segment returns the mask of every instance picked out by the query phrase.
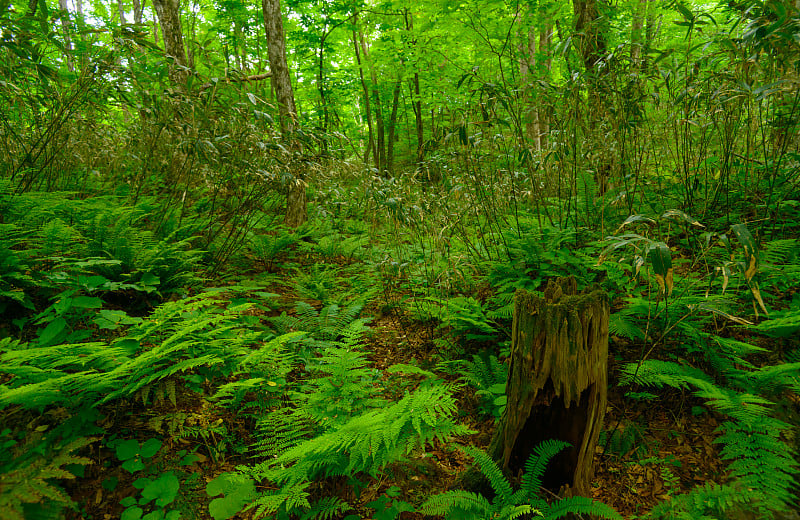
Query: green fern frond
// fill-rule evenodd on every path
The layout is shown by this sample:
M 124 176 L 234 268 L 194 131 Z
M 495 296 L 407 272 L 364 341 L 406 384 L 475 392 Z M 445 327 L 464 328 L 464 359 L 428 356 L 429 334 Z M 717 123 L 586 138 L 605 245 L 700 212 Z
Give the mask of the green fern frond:
M 470 430 L 454 423 L 451 417 L 456 413 L 456 401 L 446 389 L 438 387 L 425 387 L 405 396 L 401 401 L 382 409 L 368 411 L 331 430 L 288 450 L 272 462 L 271 467 L 292 468 L 270 473 L 267 477 L 280 483 L 310 480 L 319 476 L 365 472 L 373 474 L 413 450 L 436 440 L 443 440 L 452 435 L 462 434 Z
M 338 497 L 325 497 L 313 503 L 309 511 L 302 515 L 301 520 L 332 520 L 340 517 L 342 513 L 352 509 L 349 503 Z
M 644 339 L 645 334 L 641 327 L 632 320 L 629 315 L 622 313 L 615 313 L 610 315 L 609 320 L 609 333 L 612 335 L 624 337 L 633 340 L 639 340 Z
M 61 489 L 52 484 L 49 480 L 75 479 L 74 475 L 63 467 L 69 465 L 78 465 L 83 466 L 92 464 L 91 460 L 84 457 L 73 455 L 74 452 L 96 441 L 98 439 L 80 438 L 66 444 L 54 457 L 36 456 L 32 461 L 30 457 L 0 474 L 0 509 L 3 513 L 3 518 L 10 520 L 24 520 L 23 511 L 23 504 L 48 503 L 54 503 L 62 507 L 70 507 L 73 503 L 69 496 Z
M 279 490 L 260 495 L 257 499 L 247 506 L 246 510 L 255 509 L 255 517 L 260 518 L 274 514 L 280 511 L 291 511 L 301 508 L 311 508 L 310 504 L 308 500 L 309 494 L 306 489 L 310 484 L 310 482 L 298 482 L 284 487 Z
M 767 242 L 762 245 L 760 253 L 762 262 L 773 264 L 785 264 L 794 261 L 798 258 L 798 249 L 800 249 L 800 239 L 783 239 L 781 240 L 775 240 Z
M 513 491 L 509 482 L 495 461 L 494 461 L 483 451 L 473 447 L 468 446 L 461 448 L 465 453 L 473 458 L 484 476 L 486 477 L 494 491 L 502 502 L 508 502 L 512 495 Z
M 271 460 L 282 455 L 288 450 L 297 446 L 306 440 L 313 430 L 311 422 L 301 414 L 290 408 L 282 408 L 263 415 L 256 422 L 256 441 L 252 448 L 262 459 Z
M 541 442 L 537 445 L 525 465 L 521 488 L 528 496 L 535 496 L 540 490 L 542 483 L 542 478 L 545 472 L 547 465 L 552 458 L 564 449 L 570 447 L 569 443 L 559 440 L 552 439 Z
M 615 520 L 622 520 L 623 517 L 611 507 L 603 503 L 595 501 L 588 497 L 577 496 L 573 497 L 568 497 L 557 501 L 548 507 L 544 516 L 545 520 L 555 520 L 573 515 L 585 515 L 592 518 L 600 517 Z
M 455 510 L 467 511 L 474 514 L 476 518 L 485 518 L 492 512 L 492 505 L 486 498 L 479 494 L 461 490 L 453 490 L 430 497 L 420 508 L 420 512 L 427 515 L 446 515 Z

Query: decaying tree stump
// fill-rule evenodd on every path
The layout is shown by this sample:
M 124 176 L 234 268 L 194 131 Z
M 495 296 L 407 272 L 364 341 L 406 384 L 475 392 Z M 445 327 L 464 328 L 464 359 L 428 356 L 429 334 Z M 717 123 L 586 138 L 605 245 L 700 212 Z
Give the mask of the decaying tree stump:
M 578 296 L 575 279 L 571 277 L 549 283 L 543 299 L 524 291 L 516 291 L 513 319 L 511 361 L 507 383 L 507 404 L 488 451 L 509 476 L 518 477 L 533 450 L 543 440 L 557 439 L 569 442 L 571 446 L 552 459 L 543 478 L 544 487 L 560 494 L 588 496 L 593 475 L 593 457 L 606 408 L 609 304 L 605 293 L 598 289 Z

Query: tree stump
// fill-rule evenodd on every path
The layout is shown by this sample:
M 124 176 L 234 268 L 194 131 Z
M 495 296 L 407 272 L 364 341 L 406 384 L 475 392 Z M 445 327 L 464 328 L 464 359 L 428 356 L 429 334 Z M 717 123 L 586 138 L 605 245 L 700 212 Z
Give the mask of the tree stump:
M 510 478 L 519 477 L 533 449 L 541 442 L 550 439 L 559 439 L 570 443 L 571 447 L 564 450 L 551 460 L 543 477 L 543 487 L 560 494 L 588 496 L 593 475 L 593 458 L 607 404 L 607 368 L 609 305 L 607 295 L 599 289 L 578 296 L 576 280 L 572 277 L 549 283 L 543 299 L 519 289 L 515 296 L 510 364 L 507 386 L 507 405 L 490 444 L 489 453 Z

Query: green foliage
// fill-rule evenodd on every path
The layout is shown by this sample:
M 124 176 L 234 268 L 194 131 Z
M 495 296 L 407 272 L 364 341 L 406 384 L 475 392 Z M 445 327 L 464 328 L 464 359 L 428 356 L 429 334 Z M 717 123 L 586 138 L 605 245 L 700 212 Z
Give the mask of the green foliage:
M 293 233 L 288 230 L 279 227 L 267 233 L 253 234 L 250 239 L 250 246 L 257 260 L 263 264 L 264 268 L 271 271 L 276 267 L 275 263 L 280 253 L 284 252 L 291 246 L 297 243 L 301 238 L 299 234 Z
M 783 435 L 791 429 L 790 425 L 769 416 L 772 402 L 752 392 L 756 389 L 763 390 L 765 385 L 784 386 L 795 384 L 784 376 L 798 369 L 800 365 L 781 365 L 777 371 L 772 367 L 752 372 L 740 370 L 733 380 L 740 389 L 719 386 L 701 370 L 671 362 L 648 360 L 638 364 L 629 364 L 624 369 L 623 383 L 628 382 L 660 387 L 664 385 L 677 388 L 695 388 L 694 393 L 705 400 L 708 406 L 733 418 L 720 426 L 717 442 L 723 445 L 722 456 L 729 461 L 730 483 L 712 491 L 716 497 L 709 507 L 702 507 L 698 510 L 686 509 L 686 514 L 697 516 L 710 514 L 727 514 L 742 508 L 770 515 L 775 512 L 789 510 L 795 501 L 793 489 L 798 468 L 792 447 L 787 444 Z M 745 503 L 735 496 L 725 497 L 724 493 L 739 494 L 741 489 L 750 489 Z M 679 503 L 687 507 L 703 503 L 703 499 L 692 498 L 682 499 Z M 691 493 L 701 497 L 712 492 L 709 488 L 700 488 Z M 668 508 L 660 508 L 653 513 L 682 510 L 676 504 Z
M 265 478 L 280 485 L 280 489 L 262 496 L 253 503 L 258 515 L 282 511 L 287 513 L 297 509 L 310 508 L 305 489 L 312 480 L 326 477 L 362 473 L 376 475 L 387 465 L 397 461 L 412 451 L 436 440 L 443 441 L 452 435 L 468 433 L 467 429 L 456 424 L 450 417 L 456 412 L 456 401 L 444 385 L 422 387 L 398 401 L 363 413 L 339 424 L 334 423 L 328 431 L 288 449 L 272 460 L 268 460 L 248 470 L 249 474 L 260 479 Z
M 506 404 L 506 396 L 505 387 L 507 376 L 507 365 L 499 361 L 497 357 L 487 350 L 472 355 L 472 360 L 457 360 L 450 363 L 458 368 L 457 373 L 461 375 L 461 379 L 466 383 L 476 389 L 475 395 L 479 398 L 480 402 L 479 410 L 483 413 L 495 417 L 501 416 Z
M 490 501 L 481 495 L 473 492 L 458 490 L 446 492 L 429 498 L 419 509 L 427 515 L 443 515 L 448 519 L 495 518 L 504 519 L 513 519 L 528 515 L 554 520 L 573 514 L 583 514 L 612 519 L 621 519 L 621 516 L 608 506 L 585 497 L 569 497 L 550 504 L 541 493 L 542 478 L 549 460 L 569 444 L 562 441 L 549 440 L 542 443 L 536 447 L 526 463 L 519 490 L 515 491 L 496 463 L 486 453 L 474 448 L 466 447 L 462 450 L 474 459 L 482 474 L 486 477 L 495 493 L 494 499 Z
M 259 354 L 246 348 L 257 340 L 259 333 L 243 331 L 237 317 L 246 307 L 241 306 L 219 309 L 216 295 L 210 294 L 164 304 L 157 308 L 150 317 L 111 344 L 97 342 L 32 347 L 8 338 L 0 341 L 1 372 L 14 376 L 0 387 L 0 407 L 17 404 L 27 408 L 40 408 L 59 403 L 72 407 L 103 403 L 122 397 L 131 397 L 139 390 L 182 373 L 201 370 L 209 377 L 230 373 L 238 359 L 248 359 L 254 363 Z
M 250 478 L 237 473 L 223 473 L 208 483 L 206 490 L 208 496 L 213 497 L 220 495 L 224 496 L 215 498 L 209 503 L 209 512 L 214 520 L 226 520 L 233 517 L 248 503 L 256 496 L 255 482 Z
M 375 512 L 371 515 L 376 520 L 395 520 L 400 513 L 405 512 L 413 512 L 416 510 L 408 503 L 401 500 L 391 500 L 400 495 L 400 490 L 396 485 L 386 490 L 385 494 L 380 496 L 376 499 L 366 504 L 366 506 L 372 508 Z
M 73 506 L 73 502 L 65 492 L 51 481 L 76 478 L 65 466 L 76 465 L 83 466 L 93 463 L 89 458 L 75 455 L 74 452 L 90 444 L 97 439 L 77 438 L 62 446 L 53 448 L 53 453 L 26 452 L 21 457 L 8 459 L 13 443 L 3 441 L 3 454 L 0 458 L 0 509 L 8 520 L 24 520 L 27 516 L 25 512 L 25 504 L 38 504 L 47 502 L 61 508 Z M 5 430 L 0 438 L 4 437 L 8 430 Z
M 275 317 L 270 320 L 279 334 L 283 334 L 293 331 L 311 331 L 311 336 L 321 342 L 330 342 L 342 338 L 358 338 L 366 329 L 369 318 L 357 318 L 363 308 L 363 304 L 356 302 L 342 308 L 336 304 L 331 304 L 318 311 L 311 305 L 305 302 L 297 301 L 295 308 L 295 316 L 291 316 L 284 312 L 279 316 Z

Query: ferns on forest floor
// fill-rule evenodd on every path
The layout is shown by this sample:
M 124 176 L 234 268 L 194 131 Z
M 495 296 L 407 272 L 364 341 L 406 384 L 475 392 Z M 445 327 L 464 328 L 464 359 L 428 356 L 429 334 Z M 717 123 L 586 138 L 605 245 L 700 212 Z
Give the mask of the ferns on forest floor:
M 490 500 L 479 494 L 469 491 L 458 490 L 450 491 L 431 497 L 419 509 L 427 515 L 444 515 L 447 520 L 470 520 L 478 518 L 492 518 L 509 520 L 529 515 L 551 520 L 577 514 L 620 520 L 621 516 L 609 506 L 586 497 L 578 496 L 561 499 L 551 503 L 542 495 L 542 481 L 547 464 L 557 453 L 569 446 L 566 442 L 553 440 L 543 442 L 536 447 L 525 465 L 519 489 L 515 491 L 510 482 L 496 463 L 484 452 L 472 447 L 465 447 L 461 449 L 473 459 L 495 493 L 494 499 Z

